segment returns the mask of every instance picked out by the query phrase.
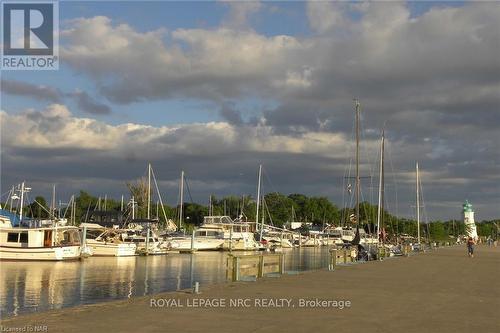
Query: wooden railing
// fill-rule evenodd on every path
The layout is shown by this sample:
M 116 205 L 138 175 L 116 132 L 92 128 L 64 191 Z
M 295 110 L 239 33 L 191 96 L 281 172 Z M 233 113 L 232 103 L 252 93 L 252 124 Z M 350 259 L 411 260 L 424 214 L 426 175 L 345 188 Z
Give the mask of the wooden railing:
M 284 273 L 284 254 L 266 254 L 244 255 L 237 255 L 229 254 L 227 260 L 227 271 L 226 275 L 228 280 L 235 282 L 244 280 L 249 278 L 253 278 L 255 279 L 263 277 L 270 274 L 278 274 L 280 275 Z

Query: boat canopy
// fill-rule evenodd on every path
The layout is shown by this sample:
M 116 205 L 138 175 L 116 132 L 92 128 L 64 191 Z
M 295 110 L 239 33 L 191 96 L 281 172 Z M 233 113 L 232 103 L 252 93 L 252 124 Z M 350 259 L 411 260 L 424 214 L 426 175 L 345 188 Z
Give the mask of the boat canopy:
M 20 219 L 18 215 L 16 215 L 16 214 L 4 209 L 0 209 L 0 215 L 5 217 L 9 219 L 11 223 L 12 226 L 19 226 L 20 222 Z

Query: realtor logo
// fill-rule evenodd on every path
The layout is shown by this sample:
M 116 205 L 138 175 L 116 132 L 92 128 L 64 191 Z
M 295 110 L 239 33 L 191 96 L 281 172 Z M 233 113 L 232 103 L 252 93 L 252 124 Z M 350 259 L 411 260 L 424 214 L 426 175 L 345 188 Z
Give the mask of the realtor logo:
M 58 24 L 58 3 L 54 1 L 2 1 L 2 63 L 2 69 L 7 70 L 51 70 L 58 69 Z

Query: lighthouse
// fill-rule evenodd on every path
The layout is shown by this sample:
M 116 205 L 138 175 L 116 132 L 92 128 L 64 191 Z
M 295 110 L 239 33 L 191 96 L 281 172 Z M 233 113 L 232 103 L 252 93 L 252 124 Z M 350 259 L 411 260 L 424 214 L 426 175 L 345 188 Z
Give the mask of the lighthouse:
M 465 232 L 467 236 L 467 237 L 471 237 L 475 240 L 479 239 L 478 238 L 477 229 L 474 220 L 474 212 L 472 208 L 472 206 L 467 199 L 463 205 L 463 219 L 465 227 Z

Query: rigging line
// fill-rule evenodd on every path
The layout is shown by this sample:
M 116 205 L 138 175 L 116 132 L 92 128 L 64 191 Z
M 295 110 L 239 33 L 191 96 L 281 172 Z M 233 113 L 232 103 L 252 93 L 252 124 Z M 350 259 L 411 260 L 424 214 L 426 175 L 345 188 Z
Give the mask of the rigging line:
M 55 218 L 55 216 L 48 211 L 50 210 L 48 210 L 39 202 L 35 199 L 34 202 L 40 206 L 44 211 L 48 213 L 49 217 L 50 219 L 50 217 Z
M 268 215 L 270 222 L 271 226 L 274 226 L 274 224 L 272 220 L 272 217 L 270 213 L 269 208 L 265 199 L 263 199 L 263 202 L 264 208 Z
M 419 178 L 420 193 L 422 202 L 423 214 L 425 223 L 428 224 L 428 219 L 427 214 L 426 207 L 424 199 L 423 187 L 422 182 Z
M 9 197 L 11 196 L 9 195 L 12 191 L 12 189 L 9 189 L 9 190 L 0 195 L 0 201 L 1 199 L 1 198 L 7 195 Z
M 184 174 L 184 182 L 185 182 L 188 193 L 189 196 L 192 204 L 194 203 L 194 201 L 192 197 L 188 181 L 187 177 Z
M 160 200 L 162 211 L 165 221 L 166 225 L 168 222 L 168 221 L 164 207 L 162 198 L 159 189 L 156 178 L 153 168 L 151 168 L 151 172 L 153 177 L 154 182 L 157 192 L 159 200 Z
M 262 172 L 265 178 L 269 183 L 274 193 L 279 193 L 274 186 L 266 172 L 264 168 L 262 168 Z M 285 210 L 288 210 L 288 208 L 285 204 L 284 199 L 280 197 L 280 202 L 282 206 Z M 261 187 L 261 191 L 262 193 L 262 189 Z
M 388 145 L 387 145 L 389 149 L 388 150 L 389 163 L 391 168 L 391 172 L 393 177 L 394 186 L 395 204 L 395 213 L 396 217 L 399 217 L 399 213 L 398 192 L 398 183 L 394 168 L 392 156 L 392 147 L 389 140 L 387 140 Z M 397 231 L 395 232 L 399 233 L 399 224 L 397 224 Z

